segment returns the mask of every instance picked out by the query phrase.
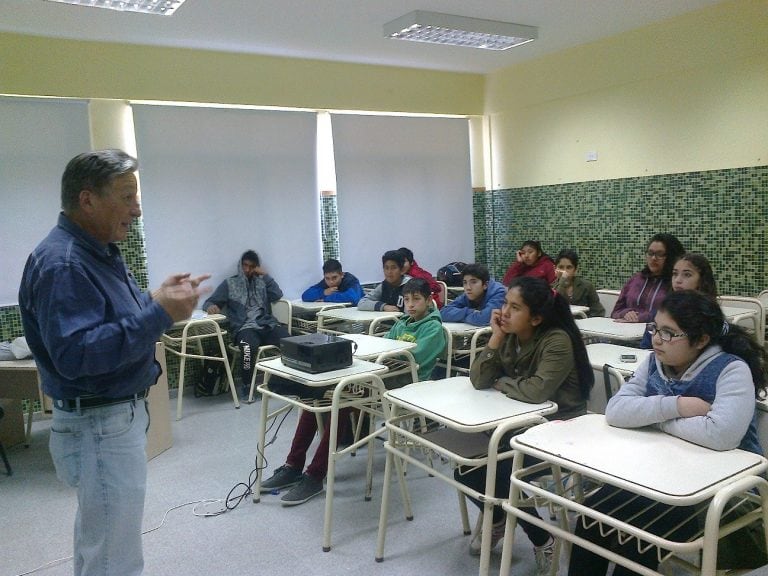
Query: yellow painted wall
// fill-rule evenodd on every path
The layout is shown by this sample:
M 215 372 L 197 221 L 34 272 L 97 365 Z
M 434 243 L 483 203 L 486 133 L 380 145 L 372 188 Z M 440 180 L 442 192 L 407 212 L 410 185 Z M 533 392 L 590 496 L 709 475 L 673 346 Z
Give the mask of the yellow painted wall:
M 486 77 L 486 114 L 490 116 L 492 179 L 493 189 L 760 165 L 768 163 L 768 3 L 764 0 L 735 0 L 657 24 L 499 71 Z M 597 151 L 598 161 L 586 162 L 586 154 Z
M 453 114 L 483 114 L 484 75 L 418 70 L 414 69 L 235 54 L 222 52 L 77 41 L 0 33 L 0 94 L 35 95 L 128 100 L 155 100 L 293 107 L 298 108 Z

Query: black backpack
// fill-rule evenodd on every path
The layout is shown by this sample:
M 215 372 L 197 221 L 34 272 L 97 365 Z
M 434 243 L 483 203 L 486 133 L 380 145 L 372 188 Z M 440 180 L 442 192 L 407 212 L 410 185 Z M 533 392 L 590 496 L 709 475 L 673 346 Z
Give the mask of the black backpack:
M 452 262 L 440 268 L 437 273 L 437 280 L 444 282 L 447 286 L 451 286 L 455 287 L 462 286 L 463 282 L 463 278 L 462 273 L 467 264 L 463 262 Z
M 215 396 L 228 390 L 228 385 L 225 366 L 222 361 L 204 360 L 202 377 L 195 383 L 194 393 L 195 397 L 208 396 Z

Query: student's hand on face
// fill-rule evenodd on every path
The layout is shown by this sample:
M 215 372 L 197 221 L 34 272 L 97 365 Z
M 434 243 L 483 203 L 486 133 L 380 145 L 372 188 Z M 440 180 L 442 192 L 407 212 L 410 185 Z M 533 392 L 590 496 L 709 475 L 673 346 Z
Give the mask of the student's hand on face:
M 334 287 L 336 286 L 332 287 L 329 287 L 324 290 L 324 295 L 326 295 L 327 296 L 338 292 L 338 287 Z
M 681 396 L 677 398 L 677 407 L 680 417 L 685 418 L 699 416 L 706 416 L 711 409 L 711 404 L 700 398 L 694 397 L 683 397 Z
M 523 255 L 522 251 L 518 251 L 516 255 L 516 258 L 517 262 L 523 262 Z

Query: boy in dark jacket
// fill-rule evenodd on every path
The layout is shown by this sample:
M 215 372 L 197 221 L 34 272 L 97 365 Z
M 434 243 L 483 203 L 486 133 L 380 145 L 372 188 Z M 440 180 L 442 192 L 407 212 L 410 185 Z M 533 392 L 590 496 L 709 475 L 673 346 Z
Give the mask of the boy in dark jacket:
M 350 303 L 355 307 L 363 296 L 363 291 L 359 281 L 354 275 L 348 272 L 343 272 L 341 263 L 335 259 L 328 259 L 323 266 L 323 280 L 305 290 L 301 299 L 306 302 Z
M 404 303 L 401 291 L 403 286 L 411 277 L 404 274 L 405 257 L 399 250 L 386 251 L 382 258 L 384 281 L 380 284 L 369 294 L 361 299 L 358 304 L 358 310 L 404 312 Z

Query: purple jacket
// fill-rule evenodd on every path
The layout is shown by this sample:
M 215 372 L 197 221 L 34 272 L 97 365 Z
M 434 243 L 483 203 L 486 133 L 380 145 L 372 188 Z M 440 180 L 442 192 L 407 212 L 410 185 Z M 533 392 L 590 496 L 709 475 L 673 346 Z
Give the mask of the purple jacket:
M 648 322 L 652 320 L 651 316 L 665 297 L 670 289 L 670 283 L 659 277 L 651 277 L 639 272 L 632 276 L 622 289 L 612 313 L 612 318 L 618 319 L 623 318 L 626 313 L 633 310 L 639 314 L 638 322 Z

